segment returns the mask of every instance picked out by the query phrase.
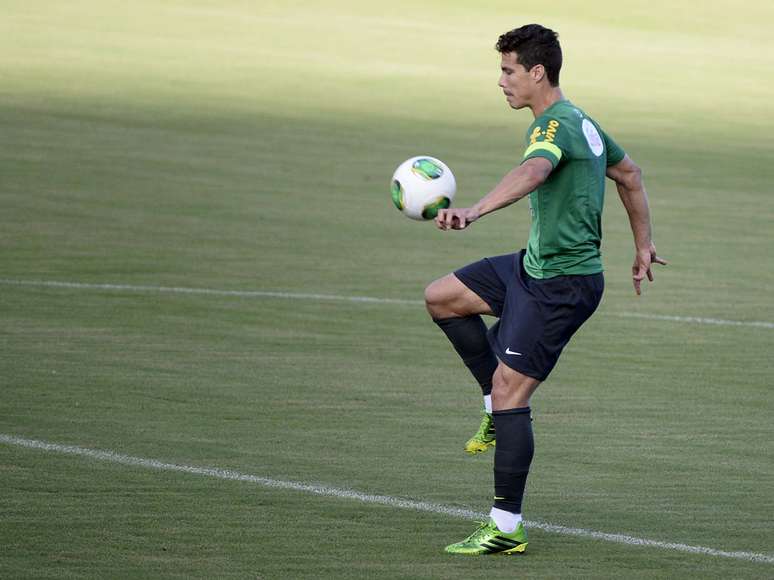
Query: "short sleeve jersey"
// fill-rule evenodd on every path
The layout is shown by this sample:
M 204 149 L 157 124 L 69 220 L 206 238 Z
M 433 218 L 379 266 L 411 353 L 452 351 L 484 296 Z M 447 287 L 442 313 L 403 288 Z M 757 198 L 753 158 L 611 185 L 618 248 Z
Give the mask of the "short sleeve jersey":
M 529 126 L 526 137 L 526 148 L 522 162 L 535 157 L 543 157 L 552 163 L 553 170 L 544 183 L 529 195 L 532 222 L 524 263 L 525 269 L 530 276 L 541 279 L 564 275 L 587 275 L 603 271 L 600 253 L 601 235 L 601 218 L 604 200 L 606 168 L 623 160 L 625 153 L 601 128 L 596 122 L 566 99 L 553 104 Z

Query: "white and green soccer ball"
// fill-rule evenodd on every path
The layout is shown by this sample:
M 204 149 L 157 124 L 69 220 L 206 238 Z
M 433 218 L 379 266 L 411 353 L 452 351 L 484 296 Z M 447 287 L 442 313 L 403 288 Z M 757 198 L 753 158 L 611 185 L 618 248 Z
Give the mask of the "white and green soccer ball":
M 450 207 L 452 201 L 456 191 L 456 181 L 449 167 L 439 160 L 428 156 L 419 156 L 408 159 L 397 168 L 392 177 L 391 188 L 392 199 L 395 205 L 403 214 L 412 219 L 419 220 L 429 220 L 435 218 L 439 210 Z

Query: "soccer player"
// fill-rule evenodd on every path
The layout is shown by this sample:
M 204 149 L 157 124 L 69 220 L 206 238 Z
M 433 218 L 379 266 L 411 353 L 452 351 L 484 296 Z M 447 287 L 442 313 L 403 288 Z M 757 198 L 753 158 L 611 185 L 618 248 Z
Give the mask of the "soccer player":
M 643 279 L 653 280 L 651 264 L 667 264 L 657 254 L 652 240 L 648 200 L 639 168 L 590 116 L 564 97 L 558 81 L 563 57 L 556 32 L 534 23 L 503 34 L 495 45 L 502 57 L 499 84 L 511 109 L 530 108 L 535 119 L 526 134 L 526 148 L 520 165 L 511 171 L 473 207 L 440 210 L 435 221 L 440 230 L 462 230 L 487 214 L 507 206 L 528 195 L 532 221 L 526 249 L 514 254 L 487 258 L 464 267 L 431 283 L 425 291 L 426 307 L 482 388 L 486 410 L 480 431 L 465 446 L 470 453 L 494 446 L 494 501 L 489 520 L 463 541 L 446 547 L 447 553 L 472 555 L 523 552 L 528 542 L 521 515 L 526 481 L 534 450 L 529 400 L 541 382 L 548 377 L 566 343 L 598 307 L 604 288 L 600 251 L 602 210 L 606 175 L 614 181 L 628 216 L 634 237 L 635 255 L 632 276 L 635 291 L 639 296 Z M 488 330 L 480 315 L 495 315 L 499 320 Z

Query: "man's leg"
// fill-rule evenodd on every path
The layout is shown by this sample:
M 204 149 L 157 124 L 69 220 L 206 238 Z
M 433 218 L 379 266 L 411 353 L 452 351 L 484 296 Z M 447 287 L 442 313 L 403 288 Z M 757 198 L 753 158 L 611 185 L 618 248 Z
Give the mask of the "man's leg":
M 446 551 L 453 554 L 480 555 L 495 553 L 511 554 L 523 552 L 527 545 L 527 537 L 522 521 L 521 510 L 526 481 L 534 450 L 530 411 L 530 398 L 541 382 L 522 374 L 500 362 L 493 377 L 493 412 L 497 434 L 497 445 L 495 453 L 494 470 L 495 496 L 489 522 L 484 523 L 470 536 L 461 542 L 447 546 Z
M 482 314 L 492 314 L 491 308 L 484 300 L 464 284 L 453 274 L 449 274 L 432 282 L 425 290 L 425 299 L 427 310 L 434 319 L 474 316 Z
M 522 502 L 528 474 L 534 451 L 534 447 L 530 403 L 530 398 L 540 384 L 538 380 L 521 373 L 500 362 L 494 375 L 493 386 L 493 416 L 498 436 L 494 462 L 494 476 L 495 498 L 491 514 L 499 529 L 505 532 L 513 532 L 521 520 Z
M 477 453 L 485 450 L 494 445 L 495 433 L 491 402 L 492 378 L 497 365 L 497 360 L 489 344 L 487 337 L 487 328 L 480 314 L 492 314 L 491 309 L 485 301 L 466 286 L 452 273 L 428 285 L 425 292 L 426 306 L 433 320 L 446 335 L 465 364 L 481 387 L 485 410 L 482 422 L 477 433 L 466 442 L 465 450 L 470 453 Z

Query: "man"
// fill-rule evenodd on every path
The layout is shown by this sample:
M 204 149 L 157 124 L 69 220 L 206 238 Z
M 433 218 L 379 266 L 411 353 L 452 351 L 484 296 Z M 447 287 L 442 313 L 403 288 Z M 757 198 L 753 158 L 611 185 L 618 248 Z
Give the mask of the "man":
M 645 276 L 652 281 L 651 265 L 667 263 L 658 257 L 652 241 L 648 201 L 638 167 L 592 118 L 565 98 L 558 84 L 563 55 L 555 32 L 534 23 L 501 35 L 496 46 L 501 55 L 500 87 L 512 109 L 530 108 L 535 118 L 527 133 L 527 145 L 521 164 L 510 172 L 473 207 L 440 210 L 435 221 L 440 230 L 463 230 L 481 217 L 529 195 L 532 223 L 526 250 L 475 262 L 429 284 L 425 293 L 427 308 L 434 321 L 439 325 L 483 389 L 486 412 L 480 431 L 465 447 L 469 453 L 484 450 L 496 443 L 494 462 L 494 501 L 489 520 L 466 539 L 445 548 L 451 554 L 519 553 L 526 549 L 527 540 L 521 514 L 524 489 L 534 450 L 529 398 L 552 371 L 565 344 L 599 305 L 604 286 L 600 254 L 601 220 L 606 175 L 614 181 L 629 218 L 635 242 L 635 258 L 632 270 L 634 289 L 639 296 Z M 500 318 L 488 331 L 480 316 L 484 314 Z

